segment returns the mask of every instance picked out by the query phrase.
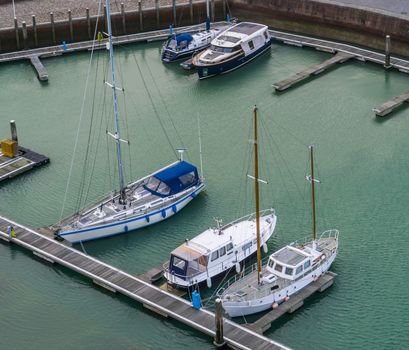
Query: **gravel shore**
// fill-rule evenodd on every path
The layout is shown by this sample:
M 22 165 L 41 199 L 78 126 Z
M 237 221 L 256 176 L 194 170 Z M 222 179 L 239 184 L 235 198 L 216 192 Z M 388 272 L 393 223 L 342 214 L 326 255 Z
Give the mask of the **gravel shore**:
M 63 20 L 68 19 L 68 10 L 71 10 L 73 18 L 85 16 L 85 9 L 89 7 L 91 16 L 98 13 L 99 0 L 15 0 L 15 4 L 16 16 L 20 24 L 23 20 L 28 24 L 32 24 L 32 15 L 36 16 L 37 23 L 49 22 L 50 18 L 49 12 L 53 12 L 55 20 Z M 10 27 L 14 26 L 13 17 L 13 11 L 12 0 L 9 3 L 0 5 L 0 28 Z M 138 10 L 138 0 L 117 0 L 111 2 L 112 12 L 119 12 L 121 3 L 123 2 L 126 10 Z M 143 8 L 155 7 L 155 0 L 142 0 L 142 4 Z M 160 6 L 165 5 L 170 5 L 173 0 L 159 0 Z M 187 0 L 176 0 L 176 3 L 187 3 Z

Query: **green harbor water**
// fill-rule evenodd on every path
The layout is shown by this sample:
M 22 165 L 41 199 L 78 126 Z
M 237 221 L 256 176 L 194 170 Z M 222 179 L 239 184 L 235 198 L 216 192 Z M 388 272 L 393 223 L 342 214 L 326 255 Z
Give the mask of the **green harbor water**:
M 84 244 L 87 253 L 132 274 L 141 273 L 165 261 L 175 247 L 213 225 L 213 217 L 222 217 L 225 223 L 253 210 L 252 182 L 246 184 L 245 175 L 250 162 L 249 151 L 252 111 L 255 104 L 259 107 L 261 176 L 270 183 L 262 186 L 262 208 L 275 207 L 278 218 L 276 234 L 268 243 L 270 252 L 311 233 L 309 189 L 304 177 L 308 174 L 308 144 L 315 144 L 318 177 L 322 183 L 317 187 L 318 230 L 336 228 L 340 230 L 340 250 L 332 269 L 338 276 L 330 289 L 309 299 L 300 310 L 279 320 L 265 335 L 295 349 L 405 349 L 409 344 L 408 257 L 408 239 L 409 110 L 401 109 L 390 118 L 376 119 L 372 111 L 373 107 L 407 90 L 408 75 L 383 70 L 380 66 L 358 62 L 346 63 L 334 70 L 292 90 L 279 95 L 272 93 L 271 84 L 309 66 L 323 61 L 329 54 L 306 49 L 275 45 L 269 54 L 230 74 L 199 82 L 195 75 L 185 73 L 176 65 L 162 65 L 159 59 L 160 43 L 122 47 L 116 51 L 121 85 L 125 88 L 126 100 L 120 98 L 121 108 L 126 102 L 127 120 L 122 122 L 124 133 L 131 141 L 130 150 L 124 149 L 127 179 L 139 178 L 176 159 L 163 132 L 165 128 L 173 147 L 187 146 L 189 160 L 199 165 L 197 118 L 200 119 L 207 190 L 176 216 L 160 224 L 138 231 Z M 88 280 L 62 267 L 45 264 L 33 258 L 31 254 L 17 247 L 0 244 L 0 349 L 181 349 L 186 348 L 213 349 L 211 339 L 175 321 L 159 317 L 124 297 L 102 292 Z M 43 60 L 51 80 L 46 85 L 40 84 L 28 62 L 0 65 L 0 138 L 9 137 L 9 119 L 16 119 L 20 144 L 52 158 L 49 165 L 0 185 L 0 214 L 33 228 L 56 223 L 60 218 L 88 68 L 89 54 L 85 53 Z M 116 179 L 107 166 L 107 153 L 113 158 L 112 141 L 107 147 L 105 118 L 110 109 L 101 109 L 104 93 L 96 93 L 89 156 L 85 161 L 93 97 L 90 91 L 86 99 L 83 121 L 64 212 L 68 214 L 76 209 L 84 171 L 86 180 L 92 178 L 92 186 L 84 186 L 89 201 L 105 194 L 116 185 Z M 88 87 L 102 86 L 102 74 L 96 81 L 93 67 Z M 99 73 L 105 70 L 105 53 L 100 51 Z M 112 98 L 108 87 L 105 98 L 108 106 Z M 155 104 L 153 110 L 150 95 Z

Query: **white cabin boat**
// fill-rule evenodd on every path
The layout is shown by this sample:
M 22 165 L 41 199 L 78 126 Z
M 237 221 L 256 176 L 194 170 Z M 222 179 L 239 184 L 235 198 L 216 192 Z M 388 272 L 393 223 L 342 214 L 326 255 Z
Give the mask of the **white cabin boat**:
M 191 240 L 187 240 L 184 244 L 172 251 L 169 262 L 164 266 L 165 276 L 169 284 L 183 288 L 187 288 L 206 281 L 209 287 L 211 286 L 211 279 L 220 274 L 228 272 L 233 267 L 239 268 L 241 262 L 252 255 L 257 251 L 256 228 L 255 213 L 251 215 L 241 218 L 222 227 L 208 229 Z M 260 217 L 261 245 L 267 249 L 266 243 L 273 233 L 276 225 L 277 218 L 273 209 L 269 209 L 260 213 Z
M 193 57 L 192 64 L 198 70 L 199 79 L 208 78 L 220 74 L 224 74 L 240 67 L 267 51 L 271 46 L 272 40 L 267 26 L 255 23 L 247 22 L 242 22 L 229 28 L 216 37 L 211 43 L 210 47 L 204 51 L 197 54 Z
M 316 239 L 315 192 L 315 182 L 319 182 L 314 176 L 313 146 L 310 146 L 310 155 L 311 175 L 306 177 L 311 183 L 312 205 L 313 240 L 308 242 L 306 238 L 303 242 L 295 242 L 270 255 L 267 265 L 262 268 L 260 259 L 258 259 L 257 268 L 227 282 L 226 287 L 222 287 L 217 293 L 221 298 L 223 307 L 229 316 L 233 317 L 244 316 L 275 308 L 281 303 L 308 286 L 327 272 L 336 257 L 338 249 L 338 238 L 339 232 L 335 230 L 329 230 L 322 233 L 320 237 Z
M 261 284 L 258 284 L 256 270 L 239 279 L 228 281 L 226 289 L 218 291 L 222 301 L 223 307 L 230 317 L 244 316 L 260 312 L 274 308 L 316 280 L 321 276 L 327 272 L 336 257 L 338 249 L 338 230 L 330 230 L 322 233 L 321 237 L 315 241 L 301 243 L 295 242 L 282 248 L 270 256 L 267 264 L 262 270 Z

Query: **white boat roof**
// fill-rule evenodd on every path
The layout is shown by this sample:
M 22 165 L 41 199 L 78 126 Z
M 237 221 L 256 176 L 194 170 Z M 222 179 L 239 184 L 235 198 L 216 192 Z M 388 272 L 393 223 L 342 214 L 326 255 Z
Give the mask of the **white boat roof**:
M 265 25 L 249 22 L 241 22 L 228 29 L 216 37 L 212 42 L 213 45 L 225 47 L 233 47 L 239 44 L 246 40 L 249 40 L 258 35 L 269 27 Z
M 208 253 L 226 245 L 230 242 L 234 245 L 240 245 L 256 236 L 256 226 L 255 221 L 251 221 L 245 220 L 226 227 L 223 231 L 212 228 L 208 229 L 192 239 L 175 249 L 172 254 L 183 257 L 208 254 Z M 261 232 L 268 223 L 264 220 L 260 220 Z
M 302 250 L 296 248 L 291 246 L 285 246 L 270 256 L 275 260 L 275 261 L 289 266 L 295 266 L 297 265 L 305 259 L 311 256 Z

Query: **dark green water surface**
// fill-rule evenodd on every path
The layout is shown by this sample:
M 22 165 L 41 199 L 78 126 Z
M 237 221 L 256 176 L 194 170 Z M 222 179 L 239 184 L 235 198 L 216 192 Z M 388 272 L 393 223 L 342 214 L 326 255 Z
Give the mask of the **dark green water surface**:
M 122 122 L 122 129 L 128 131 L 132 152 L 124 151 L 127 179 L 137 179 L 175 159 L 151 105 L 149 94 L 174 147 L 182 146 L 168 116 L 168 112 L 189 153 L 189 159 L 198 164 L 197 116 L 200 115 L 207 190 L 176 216 L 158 225 L 135 232 L 84 244 L 87 253 L 133 274 L 140 273 L 166 260 L 171 250 L 213 224 L 213 217 L 222 217 L 225 223 L 252 210 L 252 186 L 245 183 L 253 104 L 259 105 L 260 119 L 261 176 L 270 182 L 263 186 L 262 206 L 276 208 L 278 219 L 275 237 L 268 242 L 270 251 L 310 234 L 309 193 L 306 181 L 308 144 L 316 145 L 317 175 L 322 182 L 317 189 L 318 229 L 338 228 L 340 232 L 340 250 L 332 270 L 338 274 L 334 286 L 324 293 L 312 297 L 301 309 L 277 322 L 266 335 L 295 349 L 405 349 L 409 344 L 408 257 L 408 237 L 409 111 L 402 109 L 388 119 L 377 120 L 371 111 L 373 107 L 408 89 L 408 76 L 391 71 L 387 73 L 379 66 L 357 62 L 347 63 L 328 73 L 281 95 L 272 94 L 271 84 L 293 73 L 327 58 L 328 54 L 300 48 L 274 46 L 271 53 L 228 75 L 200 82 L 174 65 L 164 67 L 159 60 L 159 43 L 117 49 L 118 61 L 126 93 L 127 123 Z M 213 349 L 211 339 L 174 321 L 160 318 L 124 297 L 107 294 L 94 287 L 90 281 L 66 269 L 41 263 L 21 249 L 0 244 L 0 349 Z M 51 78 L 47 85 L 41 85 L 27 62 L 0 66 L 0 138 L 9 136 L 9 119 L 16 119 L 20 143 L 50 157 L 50 165 L 0 185 L 0 214 L 34 228 L 54 223 L 60 218 L 87 72 L 89 53 L 43 60 Z M 92 177 L 88 200 L 99 197 L 115 186 L 115 179 L 107 170 L 105 124 L 101 104 L 104 94 L 98 93 L 95 98 L 95 110 L 86 178 Z M 75 210 L 80 186 L 93 97 L 88 93 L 77 153 L 65 207 L 65 215 Z M 100 52 L 99 71 L 104 71 L 105 60 Z M 135 56 L 142 70 L 146 88 L 135 62 Z M 93 68 L 89 86 L 95 85 Z M 102 75 L 98 76 L 97 87 L 102 86 Z M 112 100 L 106 88 L 107 105 Z

